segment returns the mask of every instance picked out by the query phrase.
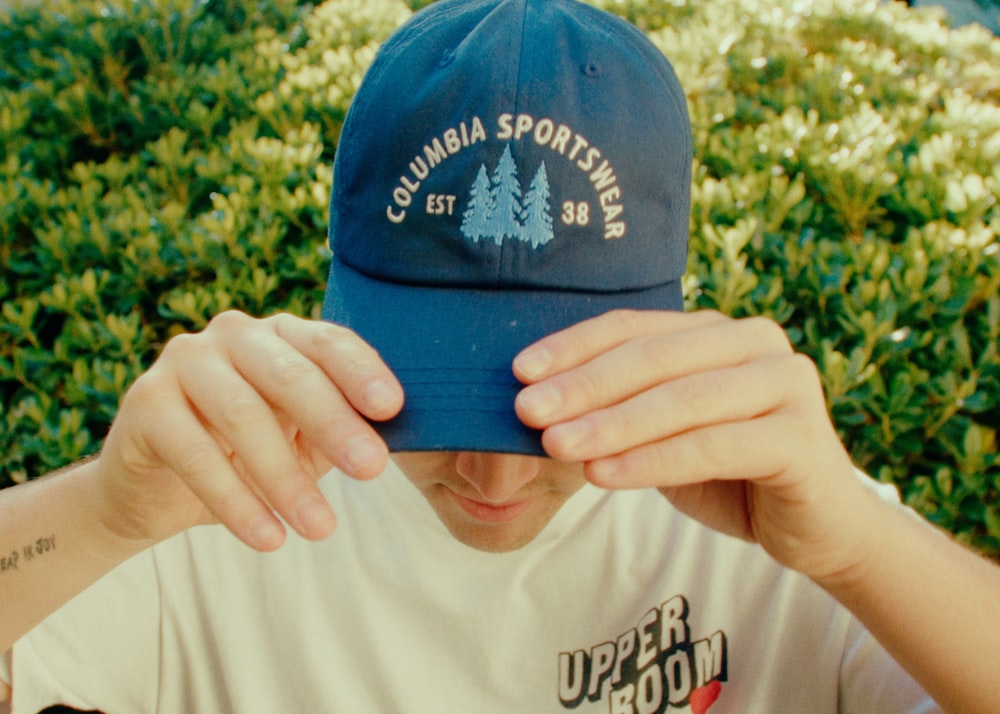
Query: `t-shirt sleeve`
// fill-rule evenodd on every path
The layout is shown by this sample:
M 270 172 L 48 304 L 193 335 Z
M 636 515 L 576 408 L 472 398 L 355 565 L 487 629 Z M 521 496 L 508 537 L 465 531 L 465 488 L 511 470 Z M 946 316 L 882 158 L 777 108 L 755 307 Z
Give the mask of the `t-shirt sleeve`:
M 13 646 L 9 677 L 12 688 L 12 714 L 35 714 L 47 707 L 59 704 L 85 710 L 140 713 L 154 710 L 158 695 L 159 623 L 159 589 L 154 560 L 148 551 L 128 561 L 76 597 L 22 638 Z

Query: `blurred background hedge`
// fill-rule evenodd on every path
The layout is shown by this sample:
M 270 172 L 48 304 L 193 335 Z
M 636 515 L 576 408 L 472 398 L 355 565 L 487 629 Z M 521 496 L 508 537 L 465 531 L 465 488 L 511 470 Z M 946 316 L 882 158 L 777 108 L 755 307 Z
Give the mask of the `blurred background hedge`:
M 599 4 L 639 25 L 673 60 L 688 94 L 695 141 L 691 258 L 686 290 L 689 307 L 773 316 L 784 325 L 796 346 L 819 362 L 837 426 L 861 468 L 899 487 L 909 504 L 994 558 L 1000 555 L 998 427 L 1000 423 L 1000 207 L 1000 43 L 981 28 L 948 29 L 943 13 L 866 0 L 601 0 Z M 0 299 L 0 486 L 32 478 L 97 450 L 125 389 L 175 333 L 201 329 L 215 312 L 234 307 L 259 315 L 281 310 L 316 316 L 330 256 L 324 242 L 332 159 L 347 106 L 379 43 L 420 4 L 394 0 L 332 0 L 316 6 L 291 0 L 48 0 L 0 14 Z

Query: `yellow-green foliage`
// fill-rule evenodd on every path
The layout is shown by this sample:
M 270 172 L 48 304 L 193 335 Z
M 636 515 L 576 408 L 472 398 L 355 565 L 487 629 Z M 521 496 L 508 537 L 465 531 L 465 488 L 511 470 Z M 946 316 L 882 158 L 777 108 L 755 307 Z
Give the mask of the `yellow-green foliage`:
M 899 486 L 910 504 L 984 551 L 1000 555 L 998 428 L 1000 424 L 1000 207 L 1000 42 L 979 28 L 949 30 L 942 15 L 869 0 L 601 0 L 596 3 L 636 23 L 672 59 L 688 95 L 696 149 L 688 304 L 737 315 L 764 314 L 779 319 L 796 345 L 820 364 L 835 422 L 861 467 Z M 289 0 L 49 0 L 0 16 L 0 249 L 2 253 L 0 347 L 0 484 L 27 479 L 97 450 L 122 392 L 173 333 L 201 328 L 215 312 L 234 306 L 259 315 L 279 310 L 316 315 L 329 256 L 324 240 L 332 158 L 348 104 L 380 42 L 421 3 L 392 0 L 332 0 L 314 7 Z

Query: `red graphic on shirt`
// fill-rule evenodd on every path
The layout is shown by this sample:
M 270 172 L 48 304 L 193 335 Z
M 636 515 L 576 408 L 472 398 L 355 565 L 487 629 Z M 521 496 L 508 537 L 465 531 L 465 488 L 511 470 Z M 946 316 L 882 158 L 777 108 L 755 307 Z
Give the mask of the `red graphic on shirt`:
M 705 714 L 718 698 L 721 693 L 722 688 L 721 683 L 717 680 L 713 680 L 707 684 L 691 691 L 689 702 L 692 714 Z

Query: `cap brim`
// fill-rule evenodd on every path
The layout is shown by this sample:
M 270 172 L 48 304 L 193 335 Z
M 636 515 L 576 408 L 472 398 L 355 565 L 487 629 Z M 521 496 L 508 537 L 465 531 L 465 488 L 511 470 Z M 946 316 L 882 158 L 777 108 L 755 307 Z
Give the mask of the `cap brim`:
M 522 386 L 512 374 L 512 360 L 522 350 L 542 337 L 579 322 L 617 308 L 683 310 L 680 280 L 641 290 L 605 293 L 542 290 L 450 288 L 399 284 L 373 279 L 333 258 L 322 318 L 350 328 L 373 346 L 401 382 L 406 400 L 402 411 L 394 420 L 373 423 L 392 451 L 478 451 L 544 455 L 540 432 L 527 427 L 515 416 L 514 400 Z

